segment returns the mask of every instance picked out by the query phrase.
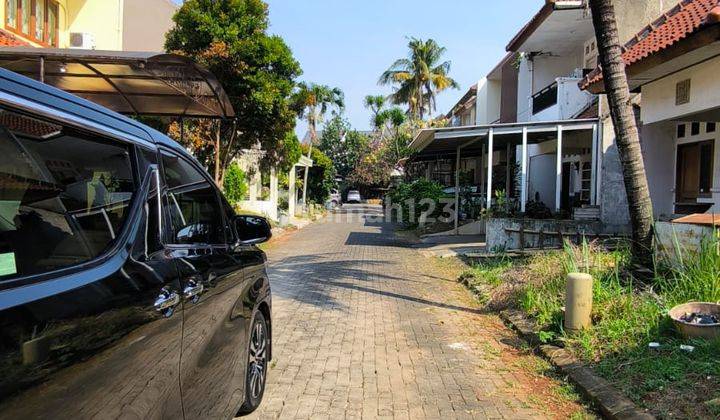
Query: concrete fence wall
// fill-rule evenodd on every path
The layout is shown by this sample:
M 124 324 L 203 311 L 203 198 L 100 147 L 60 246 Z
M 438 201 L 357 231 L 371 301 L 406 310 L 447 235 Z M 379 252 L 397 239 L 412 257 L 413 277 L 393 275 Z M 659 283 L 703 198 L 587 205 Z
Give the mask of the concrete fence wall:
M 604 233 L 602 223 L 598 221 L 580 221 L 545 219 L 541 220 L 533 219 L 491 218 L 486 221 L 486 242 L 488 251 L 510 250 L 524 248 L 559 247 L 562 243 L 557 232 L 562 232 L 565 237 L 574 239 L 584 235 L 590 237 Z M 523 229 L 523 247 L 521 247 L 519 230 Z M 542 240 L 539 233 L 543 231 Z

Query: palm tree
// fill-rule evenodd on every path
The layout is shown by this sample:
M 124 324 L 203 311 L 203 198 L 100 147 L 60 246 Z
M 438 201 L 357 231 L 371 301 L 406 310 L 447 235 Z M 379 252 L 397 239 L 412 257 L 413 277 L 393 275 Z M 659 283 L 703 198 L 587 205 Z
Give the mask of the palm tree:
M 450 61 L 441 61 L 442 57 L 447 50 L 443 47 L 439 46 L 435 40 L 429 39 L 425 41 L 414 37 L 409 39 L 408 46 L 410 51 L 407 58 L 398 59 L 380 76 L 379 85 L 396 85 L 395 92 L 389 96 L 393 104 L 408 104 L 409 114 L 422 119 L 426 113 L 430 113 L 436 110 L 436 95 L 446 89 L 459 87 L 458 83 L 448 76 L 451 65 Z
M 616 138 L 616 142 L 621 162 L 631 222 L 633 239 L 632 252 L 634 261 L 645 266 L 652 264 L 652 241 L 653 213 L 634 113 L 630 104 L 630 94 L 622 54 L 612 0 L 589 0 L 598 45 L 599 59 L 602 65 L 605 87 Z
M 323 122 L 325 114 L 330 110 L 334 113 L 340 112 L 344 107 L 344 95 L 341 89 L 313 83 L 308 84 L 304 82 L 300 82 L 297 87 L 291 98 L 291 106 L 296 112 L 298 117 L 307 121 L 310 135 L 310 141 L 308 153 L 308 158 L 310 158 L 313 146 L 317 141 L 317 126 Z M 303 186 L 303 202 L 307 204 L 307 185 L 309 168 L 305 168 Z

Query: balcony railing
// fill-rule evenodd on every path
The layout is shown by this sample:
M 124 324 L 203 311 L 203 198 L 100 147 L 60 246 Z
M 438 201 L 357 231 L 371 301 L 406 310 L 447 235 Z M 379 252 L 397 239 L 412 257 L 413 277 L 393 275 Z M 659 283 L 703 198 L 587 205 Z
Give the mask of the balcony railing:
M 533 115 L 537 114 L 540 112 L 557 104 L 558 100 L 558 85 L 556 81 L 541 90 L 533 95 L 532 96 L 532 111 Z

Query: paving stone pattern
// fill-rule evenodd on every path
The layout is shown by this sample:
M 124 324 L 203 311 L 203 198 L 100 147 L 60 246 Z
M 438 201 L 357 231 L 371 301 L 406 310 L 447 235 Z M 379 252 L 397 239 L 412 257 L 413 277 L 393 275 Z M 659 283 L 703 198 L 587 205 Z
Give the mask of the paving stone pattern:
M 251 418 L 405 418 L 503 418 L 512 419 L 553 417 L 538 401 L 545 397 L 536 395 L 534 404 L 530 404 L 533 382 L 539 379 L 508 363 L 507 353 L 514 335 L 493 316 L 481 314 L 467 292 L 452 279 L 433 272 L 431 260 L 422 256 L 393 234 L 393 225 L 373 221 L 361 215 L 342 215 L 322 220 L 269 247 L 269 272 L 273 289 L 274 362 L 270 366 L 264 402 Z

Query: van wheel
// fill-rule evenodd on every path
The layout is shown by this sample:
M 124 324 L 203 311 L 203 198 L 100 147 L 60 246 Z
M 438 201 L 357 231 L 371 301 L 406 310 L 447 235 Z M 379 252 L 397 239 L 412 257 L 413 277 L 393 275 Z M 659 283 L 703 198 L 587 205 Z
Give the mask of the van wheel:
M 266 321 L 262 313 L 258 311 L 255 315 L 254 319 L 251 325 L 251 330 L 250 339 L 248 345 L 248 361 L 246 371 L 245 400 L 238 414 L 244 415 L 252 412 L 257 409 L 261 402 L 264 392 L 266 380 L 268 362 L 267 358 L 268 354 L 268 331 Z

